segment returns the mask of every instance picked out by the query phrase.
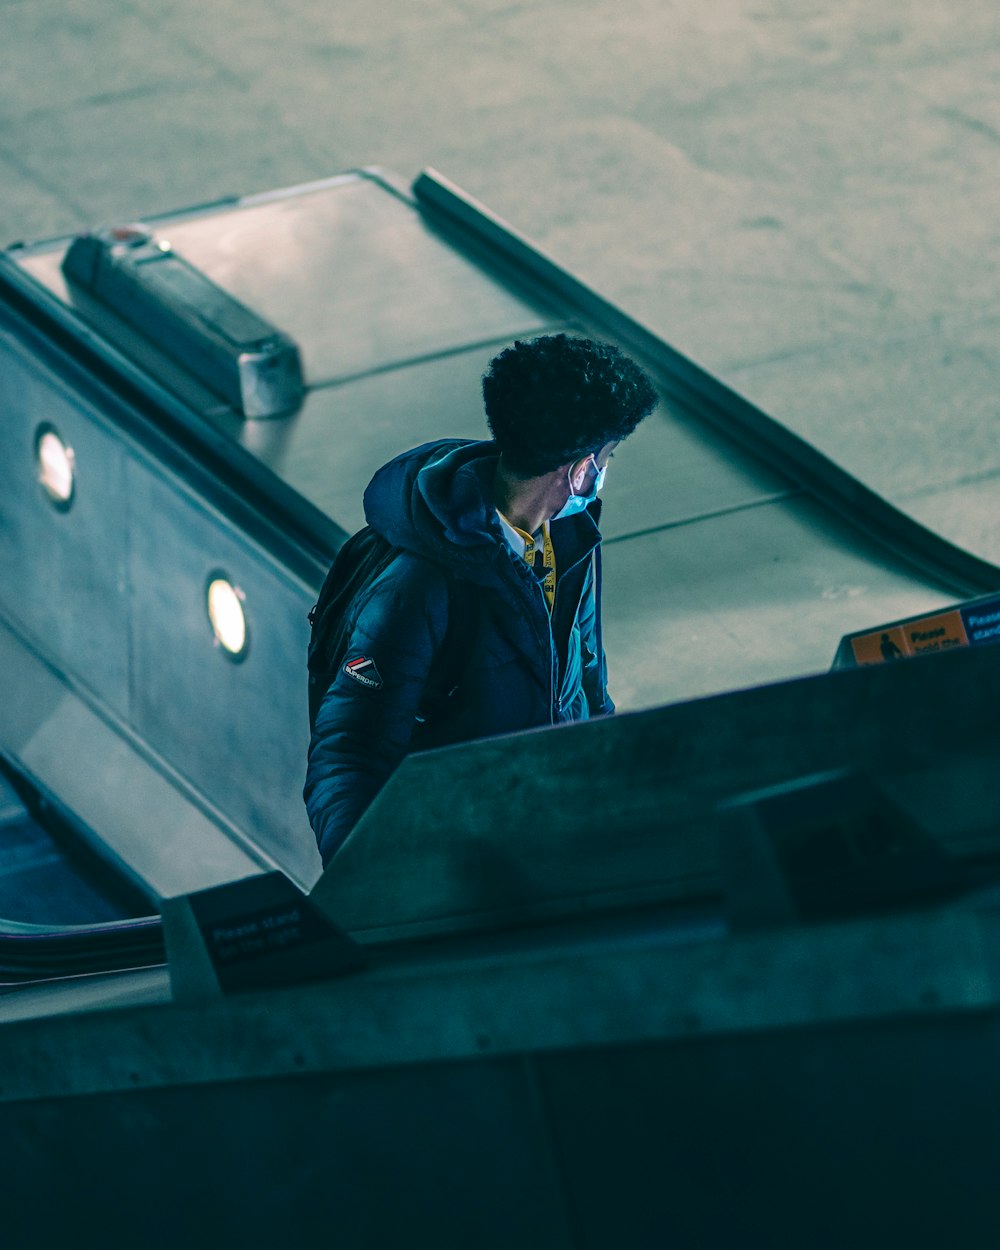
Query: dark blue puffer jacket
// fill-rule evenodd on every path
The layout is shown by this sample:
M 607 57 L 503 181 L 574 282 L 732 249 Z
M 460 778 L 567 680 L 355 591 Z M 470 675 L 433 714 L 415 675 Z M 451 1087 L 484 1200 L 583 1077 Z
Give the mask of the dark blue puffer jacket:
M 326 864 L 405 754 L 460 741 L 611 713 L 600 633 L 600 610 L 595 573 L 599 559 L 598 502 L 584 513 L 551 523 L 558 578 L 554 610 L 550 618 L 539 581 L 524 561 L 513 554 L 503 536 L 491 494 L 498 454 L 494 443 L 450 440 L 427 444 L 396 458 L 376 473 L 363 498 L 368 523 L 402 552 L 354 606 L 348 654 L 320 708 L 310 746 L 305 793 L 308 814 Z M 435 714 L 418 720 L 432 663 L 440 652 L 454 595 L 472 596 L 461 616 L 474 624 L 475 638 L 461 647 L 453 679 L 459 692 Z

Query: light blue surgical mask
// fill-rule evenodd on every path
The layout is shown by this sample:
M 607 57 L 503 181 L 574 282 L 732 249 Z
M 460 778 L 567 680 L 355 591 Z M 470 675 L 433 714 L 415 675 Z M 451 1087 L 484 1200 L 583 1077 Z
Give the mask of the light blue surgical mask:
M 599 469 L 588 494 L 575 494 L 570 480 L 570 495 L 561 509 L 550 520 L 556 520 L 578 514 L 586 509 L 588 505 L 595 500 L 604 483 L 606 471 L 606 466 Z M 596 461 L 592 455 L 594 466 L 598 468 Z

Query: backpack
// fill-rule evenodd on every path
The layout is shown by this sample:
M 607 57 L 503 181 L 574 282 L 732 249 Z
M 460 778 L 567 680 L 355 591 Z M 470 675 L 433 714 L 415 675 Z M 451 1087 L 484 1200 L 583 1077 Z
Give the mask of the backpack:
M 307 659 L 310 731 L 314 730 L 319 709 L 343 662 L 349 641 L 349 623 L 353 604 L 390 566 L 403 549 L 393 545 L 366 525 L 346 541 L 339 551 L 324 581 L 317 601 L 308 614 L 311 632 Z M 474 639 L 473 588 L 468 586 L 459 591 L 453 574 L 444 567 L 448 588 L 448 622 L 442 644 L 432 663 L 424 696 L 417 719 L 424 721 L 439 716 L 458 692 L 455 674 L 462 676 L 470 660 Z

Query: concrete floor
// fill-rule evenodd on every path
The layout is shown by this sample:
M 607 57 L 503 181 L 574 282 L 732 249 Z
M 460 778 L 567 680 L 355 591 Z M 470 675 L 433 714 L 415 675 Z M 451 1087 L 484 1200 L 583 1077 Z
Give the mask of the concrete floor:
M 355 165 L 379 164 L 407 178 L 432 164 L 649 326 L 914 514 L 984 556 L 1000 563 L 998 396 L 1000 392 L 1000 17 L 994 1 L 864 0 L 540 0 L 335 0 L 0 0 L 0 240 L 30 239 L 324 176 Z

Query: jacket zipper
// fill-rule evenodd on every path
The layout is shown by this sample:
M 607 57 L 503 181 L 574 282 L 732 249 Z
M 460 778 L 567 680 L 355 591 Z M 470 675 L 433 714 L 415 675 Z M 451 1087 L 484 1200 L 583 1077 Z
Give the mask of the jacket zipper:
M 553 625 L 558 600 L 559 588 L 558 582 L 553 600 L 552 612 L 549 618 L 549 631 L 551 662 L 551 669 L 553 688 L 550 704 L 553 725 L 557 713 L 561 716 L 563 708 L 562 684 L 559 678 Z M 572 621 L 577 621 L 584 596 L 586 583 L 585 578 L 576 606 Z M 559 691 L 556 695 L 557 683 Z

